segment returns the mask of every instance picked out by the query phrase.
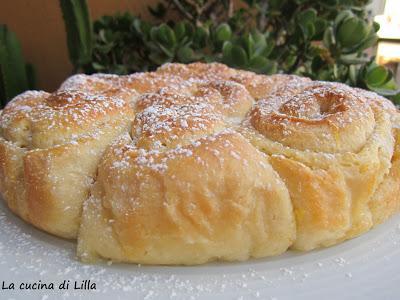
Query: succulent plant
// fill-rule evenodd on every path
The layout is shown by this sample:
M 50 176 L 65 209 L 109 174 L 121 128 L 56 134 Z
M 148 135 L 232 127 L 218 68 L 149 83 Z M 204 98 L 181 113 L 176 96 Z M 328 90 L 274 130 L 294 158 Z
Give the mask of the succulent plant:
M 165 0 L 148 9 L 158 20 L 150 23 L 128 13 L 111 16 L 105 16 L 94 22 L 93 29 L 93 49 L 90 60 L 88 57 L 90 46 L 85 46 L 83 50 L 75 51 L 84 54 L 76 55 L 70 51 L 73 64 L 88 73 L 100 71 L 121 74 L 154 69 L 166 62 L 220 61 L 232 67 L 249 70 L 265 74 L 280 72 L 297 74 L 321 80 L 338 81 L 372 90 L 400 102 L 400 94 L 390 71 L 384 67 L 376 65 L 364 50 L 376 45 L 379 25 L 369 21 L 365 7 L 370 0 L 329 0 L 325 1 L 305 0 L 242 0 L 236 11 L 233 6 L 237 2 L 230 0 Z M 64 8 L 74 12 L 74 19 L 80 20 L 87 15 L 84 0 L 59 0 L 70 4 Z M 82 33 L 73 33 L 77 26 L 70 28 L 70 35 L 79 41 L 69 43 L 71 47 L 80 43 L 90 45 L 89 33 L 90 26 L 81 26 Z M 87 22 L 77 21 L 71 24 L 87 24 Z
M 277 69 L 277 65 L 275 61 L 273 61 L 268 58 L 272 51 L 274 46 L 273 40 L 268 39 L 267 34 L 263 34 L 257 31 L 252 31 L 254 32 L 244 34 L 231 40 L 226 40 L 223 45 L 222 54 L 222 62 L 223 62 L 230 66 L 253 71 L 260 73 L 269 74 L 276 73 Z
M 67 44 L 71 61 L 75 67 L 84 66 L 91 63 L 92 57 L 93 42 L 92 37 L 92 23 L 90 19 L 89 11 L 87 5 L 86 0 L 59 0 L 64 20 L 67 37 Z
M 370 47 L 376 43 L 378 39 L 376 33 L 380 26 L 376 23 L 368 23 L 361 18 L 354 15 L 351 11 L 347 10 L 340 13 L 336 18 L 334 22 L 334 28 L 335 40 L 340 48 L 342 53 L 346 54 L 351 53 L 356 53 L 364 50 Z
M 35 83 L 35 79 L 33 66 L 29 64 L 26 64 L 23 58 L 20 44 L 15 34 L 4 25 L 0 25 L 0 94 L 1 106 L 4 107 L 6 103 L 18 94 L 30 89 L 34 89 Z

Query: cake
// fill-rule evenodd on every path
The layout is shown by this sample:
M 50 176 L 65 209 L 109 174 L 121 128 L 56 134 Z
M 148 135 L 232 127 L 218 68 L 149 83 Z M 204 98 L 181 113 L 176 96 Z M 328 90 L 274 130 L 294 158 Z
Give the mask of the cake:
M 318 81 L 292 75 L 261 75 L 246 71 L 232 69 L 220 63 L 170 64 L 162 66 L 155 71 L 122 76 L 101 74 L 71 76 L 54 92 L 28 91 L 11 100 L 0 114 L 0 191 L 10 210 L 35 227 L 57 236 L 77 240 L 77 255 L 83 262 L 95 262 L 101 259 L 146 264 L 200 264 L 215 260 L 238 261 L 281 254 L 289 249 L 307 251 L 336 244 L 364 233 L 384 221 L 399 210 L 400 167 L 399 162 L 399 112 L 390 101 L 376 94 L 342 84 Z

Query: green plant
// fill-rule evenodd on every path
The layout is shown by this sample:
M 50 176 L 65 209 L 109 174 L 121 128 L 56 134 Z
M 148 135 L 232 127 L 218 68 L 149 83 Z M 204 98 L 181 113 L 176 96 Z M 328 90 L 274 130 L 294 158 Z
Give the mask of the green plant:
M 35 79 L 33 66 L 24 62 L 20 45 L 16 35 L 12 32 L 4 25 L 0 25 L 0 93 L 1 107 L 4 107 L 7 102 L 17 95 L 29 89 L 34 89 L 35 83 Z
M 84 63 L 73 61 L 75 67 L 87 73 L 104 72 L 123 74 L 139 71 L 153 70 L 163 63 L 169 62 L 218 61 L 233 67 L 269 74 L 280 72 L 298 74 L 320 80 L 337 81 L 375 91 L 396 101 L 400 98 L 400 94 L 390 71 L 384 67 L 376 65 L 373 58 L 368 55 L 366 50 L 376 45 L 377 39 L 378 24 L 369 21 L 365 7 L 370 0 L 329 0 L 325 1 L 307 0 L 243 0 L 239 1 L 227 0 L 166 0 L 149 9 L 157 20 L 150 23 L 128 13 L 102 17 L 93 24 L 93 49 L 91 60 Z
M 70 59 L 75 68 L 74 72 L 77 71 L 81 68 L 85 68 L 85 66 L 91 63 L 92 59 L 93 40 L 92 35 L 92 25 L 87 4 L 85 0 L 60 0 L 60 5 L 62 10 L 67 36 L 67 43 Z

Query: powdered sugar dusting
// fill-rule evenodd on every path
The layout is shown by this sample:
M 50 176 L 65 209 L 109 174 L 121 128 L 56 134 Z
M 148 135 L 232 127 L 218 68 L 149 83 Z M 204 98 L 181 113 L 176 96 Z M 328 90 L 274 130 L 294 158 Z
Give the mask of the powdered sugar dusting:
M 191 66 L 167 65 L 152 73 L 143 73 L 120 77 L 112 75 L 77 75 L 71 78 L 55 93 L 27 92 L 14 99 L 1 115 L 0 124 L 4 138 L 13 142 L 24 137 L 18 146 L 33 150 L 64 144 L 79 145 L 81 136 L 89 135 L 95 139 L 105 136 L 104 123 L 119 127 L 127 140 L 122 146 L 119 139 L 111 145 L 111 169 L 114 175 L 136 168 L 138 173 L 146 169 L 162 174 L 168 171 L 169 161 L 176 159 L 194 158 L 198 166 L 207 166 L 207 161 L 195 153 L 200 149 L 220 162 L 226 159 L 221 153 L 229 153 L 229 158 L 246 167 L 249 162 L 234 143 L 227 138 L 217 147 L 213 148 L 213 142 L 224 136 L 240 135 L 235 131 L 244 123 L 250 110 L 250 117 L 259 118 L 260 124 L 252 123 L 259 131 L 274 132 L 264 128 L 265 124 L 277 125 L 278 136 L 267 136 L 272 139 L 285 143 L 298 131 L 308 127 L 313 122 L 325 122 L 335 130 L 363 124 L 366 129 L 362 142 L 370 135 L 369 129 L 374 127 L 374 113 L 370 106 L 376 95 L 368 95 L 367 100 L 343 85 L 323 83 L 308 83 L 295 77 L 277 76 L 273 78 L 247 73 L 241 73 L 218 64 L 195 64 Z M 165 268 L 155 267 L 143 268 L 113 264 L 86 266 L 75 261 L 72 256 L 74 244 L 63 242 L 51 237 L 47 245 L 41 242 L 49 237 L 28 228 L 25 235 L 21 230 L 22 224 L 15 225 L 18 221 L 2 213 L 0 217 L 2 236 L 7 237 L 0 245 L 0 264 L 11 269 L 12 276 L 20 279 L 24 276 L 37 276 L 50 279 L 67 277 L 77 279 L 89 277 L 99 282 L 103 288 L 95 293 L 111 294 L 115 291 L 137 295 L 146 299 L 171 297 L 204 298 L 219 294 L 231 293 L 256 298 L 270 296 L 275 288 L 288 281 L 300 284 L 319 277 L 319 270 L 326 268 L 332 270 L 343 269 L 345 277 L 355 279 L 360 274 L 349 269 L 352 263 L 345 253 L 328 258 L 314 255 L 313 266 L 318 265 L 317 271 L 302 264 L 301 254 L 289 254 L 274 264 L 274 260 L 254 261 L 235 266 L 227 264 L 229 272 L 221 272 L 220 264 L 212 265 L 210 274 L 204 274 L 202 268 Z M 329 132 L 321 132 L 319 136 L 323 142 L 335 136 Z M 46 142 L 47 133 L 63 137 L 59 140 Z M 283 91 L 275 86 L 280 81 L 288 84 L 288 91 Z M 334 156 L 336 149 L 326 150 L 327 160 Z M 62 297 L 73 297 L 77 293 L 66 291 Z M 387 103 L 377 101 L 388 111 L 392 109 Z M 272 115 L 276 117 L 267 123 L 263 117 Z M 43 144 L 35 141 L 38 135 L 44 140 Z M 121 191 L 125 192 L 129 185 L 121 185 Z M 301 145 L 308 152 L 313 146 Z M 262 93 L 265 98 L 254 105 Z M 333 98 L 331 102 L 325 103 L 323 98 Z M 69 212 L 72 207 L 66 206 L 63 211 Z M 138 204 L 132 197 L 131 206 Z M 93 183 L 89 176 L 87 187 Z M 62 177 L 53 179 L 62 182 Z M 393 240 L 400 240 L 395 234 Z
M 75 299 L 79 297 L 94 297 L 98 299 L 110 299 L 108 297 L 160 299 L 219 299 L 223 298 L 264 299 L 284 299 L 296 293 L 300 299 L 309 299 L 310 294 L 325 296 L 328 288 L 331 296 L 342 294 L 351 295 L 359 292 L 360 282 L 369 278 L 369 274 L 374 274 L 375 280 L 363 289 L 370 289 L 370 295 L 375 295 L 377 286 L 384 287 L 389 294 L 396 291 L 397 273 L 400 262 L 400 252 L 397 246 L 400 242 L 399 219 L 395 219 L 362 237 L 338 246 L 307 254 L 295 253 L 288 253 L 278 258 L 272 259 L 254 260 L 242 263 L 215 263 L 200 267 L 173 267 L 125 265 L 118 264 L 84 265 L 76 260 L 74 254 L 74 243 L 53 237 L 28 226 L 8 212 L 4 205 L 0 203 L 0 274 L 5 282 L 34 282 L 38 281 L 60 283 L 64 280 L 78 281 L 89 279 L 96 283 L 97 289 L 92 291 L 66 290 L 2 291 L 2 295 L 7 298 L 17 298 L 24 296 L 52 299 Z M 383 264 L 381 260 L 390 255 L 391 260 Z M 339 290 L 333 287 L 338 285 L 343 287 Z M 388 276 L 394 276 L 392 280 L 387 280 Z M 363 271 L 367 265 L 369 272 Z

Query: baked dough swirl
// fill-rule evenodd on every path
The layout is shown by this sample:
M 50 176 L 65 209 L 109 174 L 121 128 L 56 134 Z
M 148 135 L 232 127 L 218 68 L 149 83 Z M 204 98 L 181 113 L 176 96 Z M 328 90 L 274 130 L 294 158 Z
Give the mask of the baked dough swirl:
M 91 262 L 99 259 L 150 264 L 199 264 L 214 260 L 245 260 L 251 257 L 263 257 L 283 253 L 289 248 L 305 250 L 332 245 L 361 234 L 399 210 L 400 178 L 399 113 L 391 102 L 373 93 L 335 83 L 319 82 L 291 75 L 258 75 L 251 72 L 235 70 L 221 64 L 188 64 L 167 64 L 152 72 L 121 76 L 100 74 L 90 75 L 76 75 L 70 78 L 54 93 L 30 91 L 18 96 L 9 103 L 0 115 L 0 191 L 11 210 L 26 221 L 43 230 L 62 237 L 78 239 L 78 255 L 81 260 Z
M 283 89 L 258 102 L 251 111 L 242 132 L 259 149 L 271 156 L 271 164 L 285 182 L 291 195 L 297 227 L 297 238 L 291 247 L 302 250 L 308 250 L 323 246 L 328 246 L 358 235 L 373 227 L 373 214 L 369 207 L 378 187 L 390 170 L 395 141 L 393 135 L 397 129 L 393 127 L 394 118 L 397 114 L 395 108 L 385 99 L 376 96 L 368 98 L 364 92 L 355 90 L 343 84 L 322 82 L 311 82 L 287 89 Z M 393 198 L 398 197 L 392 193 Z

